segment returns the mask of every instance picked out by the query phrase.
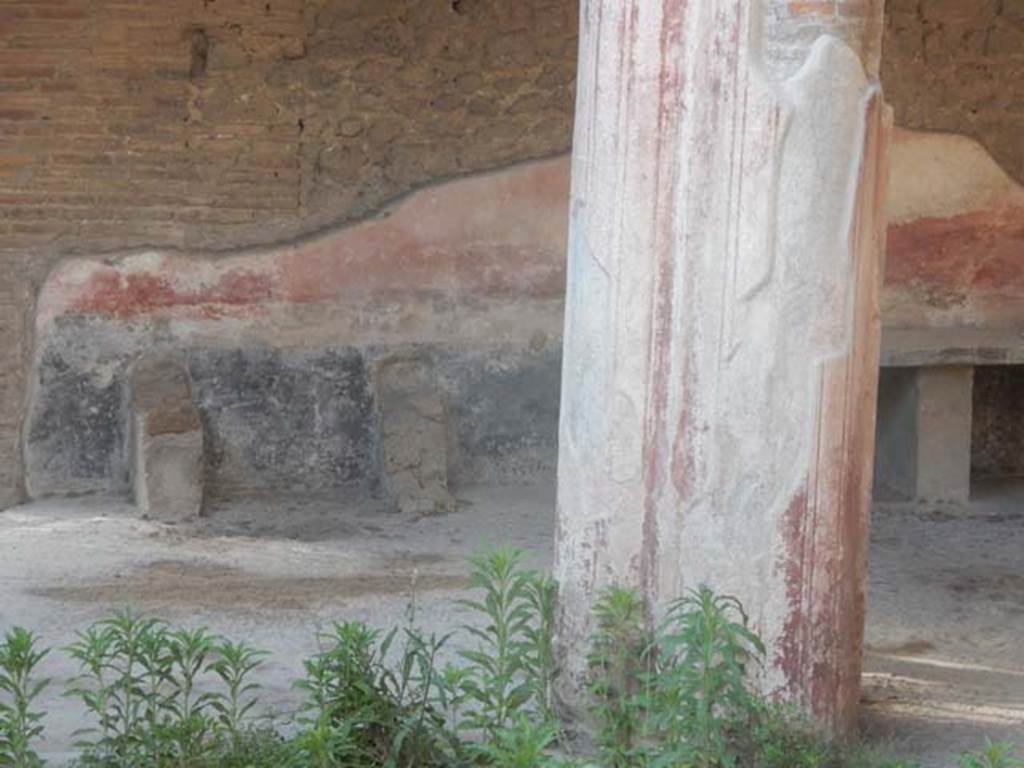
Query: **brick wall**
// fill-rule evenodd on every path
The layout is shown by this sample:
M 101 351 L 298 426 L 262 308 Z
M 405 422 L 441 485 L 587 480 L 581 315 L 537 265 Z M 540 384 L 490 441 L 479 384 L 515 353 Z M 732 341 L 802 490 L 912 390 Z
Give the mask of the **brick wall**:
M 975 370 L 972 430 L 972 471 L 979 477 L 1024 477 L 1024 421 L 1021 417 L 1020 405 L 1024 400 L 1024 366 L 977 366 Z
M 182 0 L 0 0 L 0 252 L 51 254 L 115 250 L 152 245 L 219 249 L 286 239 L 364 214 L 391 197 L 430 180 L 566 150 L 570 141 L 575 61 L 577 0 Z M 900 126 L 973 135 L 1018 179 L 1024 178 L 1024 96 L 1014 84 L 1024 81 L 1024 5 L 1018 2 L 966 3 L 956 0 L 891 0 L 887 5 L 883 78 Z M 834 14 L 838 23 L 860 23 L 863 1 L 790 2 L 769 12 L 770 24 L 799 28 L 795 21 Z
M 1013 177 L 1024 183 L 1024 3 L 1019 0 L 984 1 L 954 0 L 888 0 L 885 33 L 882 77 L 888 100 L 894 105 L 896 123 L 905 128 L 966 134 L 978 140 Z
M 0 0 L 0 250 L 57 253 L 110 250 L 153 245 L 219 249 L 288 238 L 366 213 L 385 200 L 427 181 L 565 150 L 569 146 L 575 54 L 576 0 L 190 0 Z

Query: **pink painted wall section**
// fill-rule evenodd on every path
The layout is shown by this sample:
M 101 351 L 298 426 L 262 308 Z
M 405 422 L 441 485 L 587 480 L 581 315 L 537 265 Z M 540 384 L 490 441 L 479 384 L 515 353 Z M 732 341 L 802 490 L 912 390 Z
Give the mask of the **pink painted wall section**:
M 255 329 L 274 326 L 274 335 L 301 336 L 301 325 L 315 337 L 317 324 L 353 332 L 374 324 L 365 312 L 354 318 L 355 308 L 388 301 L 408 305 L 388 339 L 440 332 L 435 311 L 414 306 L 441 297 L 459 302 L 560 304 L 564 294 L 569 161 L 564 157 L 449 182 L 411 195 L 374 219 L 297 244 L 224 256 L 171 253 L 142 253 L 110 259 L 73 259 L 62 262 L 51 275 L 40 296 L 38 319 L 40 331 L 63 315 L 87 315 L 134 322 L 157 319 L 185 321 L 213 335 L 220 320 Z M 961 136 L 896 131 L 888 209 L 890 224 L 882 310 L 886 327 L 1005 326 L 1024 323 L 1024 189 L 1014 183 L 979 145 Z M 548 330 L 558 334 L 557 321 Z
M 75 259 L 63 262 L 49 277 L 39 301 L 38 324 L 41 331 L 62 315 L 87 315 L 136 322 L 159 318 L 204 324 L 226 319 L 260 323 L 306 305 L 329 304 L 344 308 L 399 297 L 413 302 L 416 297 L 443 298 L 455 302 L 562 301 L 568 208 L 568 160 L 560 158 L 453 181 L 414 193 L 374 219 L 296 245 L 224 256 L 159 253 L 142 253 L 109 260 Z
M 958 326 L 1001 327 L 1024 324 L 1024 189 L 1009 178 L 980 146 L 965 137 L 900 131 L 893 149 L 893 170 L 890 188 L 888 241 L 883 312 L 887 328 L 919 328 Z

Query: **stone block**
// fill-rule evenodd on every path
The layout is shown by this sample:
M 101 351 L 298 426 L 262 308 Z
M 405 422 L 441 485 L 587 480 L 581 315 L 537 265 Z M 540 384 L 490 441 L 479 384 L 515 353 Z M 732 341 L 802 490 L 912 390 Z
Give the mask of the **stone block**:
M 972 386 L 974 371 L 972 366 L 927 366 L 916 368 L 884 368 L 880 378 L 876 443 L 874 496 L 877 501 L 904 501 L 965 503 L 969 500 L 971 480 L 972 412 Z
M 202 511 L 204 483 L 204 436 L 198 410 L 192 401 L 192 389 L 188 371 L 180 361 L 168 356 L 145 357 L 136 364 L 132 377 L 132 475 L 135 500 L 141 514 L 161 521 L 179 521 L 198 517 Z
M 437 385 L 433 367 L 429 362 L 417 359 L 389 359 L 378 366 L 376 380 L 377 399 L 379 411 L 381 460 L 385 486 L 400 511 L 415 513 L 441 513 L 454 510 L 455 505 L 448 483 L 449 451 L 450 440 L 447 407 Z
M 936 366 L 917 369 L 917 499 L 924 501 L 937 501 L 965 503 L 969 500 L 971 471 L 972 395 L 974 369 L 970 366 Z

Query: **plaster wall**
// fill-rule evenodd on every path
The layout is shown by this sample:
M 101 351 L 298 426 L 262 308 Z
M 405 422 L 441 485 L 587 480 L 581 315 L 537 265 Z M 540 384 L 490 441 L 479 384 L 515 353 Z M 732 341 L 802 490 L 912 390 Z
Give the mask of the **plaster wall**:
M 127 490 L 127 379 L 133 361 L 152 349 L 176 350 L 187 360 L 207 433 L 207 462 L 212 492 L 233 494 L 272 489 L 317 491 L 341 487 L 372 493 L 381 485 L 374 376 L 378 366 L 396 357 L 427 360 L 450 407 L 455 446 L 452 472 L 457 480 L 516 480 L 553 470 L 563 298 L 567 184 L 566 160 L 554 159 L 456 181 L 418 192 L 373 219 L 296 245 L 216 257 L 147 251 L 111 259 L 67 259 L 50 275 L 40 295 L 35 323 L 36 348 L 24 444 L 28 492 L 33 495 Z
M 160 0 L 158 13 L 152 0 L 4 0 L 0 14 L 0 433 L 0 509 L 23 497 L 25 424 L 32 392 L 30 363 L 45 353 L 34 346 L 36 300 L 51 270 L 70 254 L 113 254 L 114 263 L 140 248 L 214 264 L 227 251 L 289 243 L 381 211 L 389 202 L 425 184 L 564 152 L 569 144 L 576 56 L 576 0 L 345 0 Z M 153 300 L 152 287 L 135 284 L 137 304 Z M 245 285 L 234 286 L 235 300 L 246 293 Z M 67 428 L 92 429 L 80 419 Z M 105 451 L 93 463 L 106 466 Z
M 954 347 L 958 333 L 1007 331 L 1024 326 L 1024 190 L 975 142 L 962 136 L 901 131 L 895 137 L 889 200 L 889 229 L 886 262 L 886 289 L 882 307 L 887 331 L 893 340 L 906 339 L 925 329 L 948 330 L 949 334 L 934 333 L 930 335 L 938 353 L 945 338 Z M 893 354 L 910 352 L 892 343 Z
M 301 483 L 313 488 L 348 483 L 378 486 L 372 377 L 376 362 L 412 349 L 436 362 L 444 391 L 463 403 L 456 474 L 466 479 L 519 476 L 553 466 L 565 279 L 564 248 L 568 201 L 568 158 L 562 157 L 434 186 L 394 205 L 377 218 L 292 245 L 220 256 L 151 251 L 118 256 L 66 259 L 51 273 L 40 292 L 37 316 L 25 319 L 12 300 L 6 306 L 11 322 L 28 325 L 18 339 L 38 338 L 24 446 L 30 489 L 35 495 L 123 488 L 125 372 L 141 351 L 155 345 L 187 349 L 213 432 L 208 452 L 213 487 L 229 493 Z M 886 363 L 942 360 L 942 356 L 1012 354 L 1024 345 L 962 346 L 954 334 L 1014 330 L 1024 316 L 1022 191 L 976 143 L 962 137 L 898 131 L 893 149 L 887 282 L 882 295 Z M 16 376 L 7 368 L 8 396 L 15 400 Z M 918 347 L 899 346 L 900 334 L 910 334 Z M 515 424 L 531 425 L 521 435 Z

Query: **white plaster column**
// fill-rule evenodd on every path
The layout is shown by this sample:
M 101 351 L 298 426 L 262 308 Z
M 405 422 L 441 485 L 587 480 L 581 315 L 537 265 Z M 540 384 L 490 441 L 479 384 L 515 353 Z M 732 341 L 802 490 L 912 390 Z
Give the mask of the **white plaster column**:
M 771 650 L 760 683 L 766 691 L 802 704 L 838 731 L 852 726 L 858 698 L 864 605 L 865 558 L 878 358 L 878 294 L 884 226 L 881 212 L 889 118 L 875 78 L 882 3 L 856 0 L 812 4 L 830 13 L 810 14 L 785 0 L 583 0 L 573 168 L 555 566 L 562 586 L 558 632 L 567 707 L 578 704 L 592 622 L 589 609 L 602 587 L 615 582 L 638 586 L 654 615 L 683 591 L 704 583 L 741 598 Z M 857 17 L 839 14 L 856 6 Z

